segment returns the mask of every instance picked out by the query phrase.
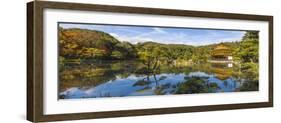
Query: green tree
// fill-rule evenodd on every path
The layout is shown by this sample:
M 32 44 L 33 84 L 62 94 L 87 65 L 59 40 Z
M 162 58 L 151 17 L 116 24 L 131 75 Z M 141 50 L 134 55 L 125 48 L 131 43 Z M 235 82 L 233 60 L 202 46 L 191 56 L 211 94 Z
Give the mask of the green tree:
M 124 59 L 124 55 L 119 51 L 113 51 L 111 55 L 111 57 L 118 59 Z
M 253 62 L 257 63 L 259 58 L 259 54 L 258 56 L 259 50 L 259 45 L 258 32 L 248 31 L 243 38 L 243 40 L 241 41 L 239 49 L 237 51 L 239 52 L 237 53 L 239 58 L 240 58 L 241 62 Z
M 240 47 L 235 51 L 237 52 L 236 54 L 239 59 L 241 62 L 241 73 L 244 77 L 242 78 L 245 78 L 245 82 L 243 83 L 239 89 L 242 91 L 249 91 L 258 90 L 259 72 L 259 66 L 258 62 L 259 56 L 259 36 L 257 31 L 250 31 L 246 32 L 241 42 L 240 43 Z
M 147 46 L 145 46 L 140 49 L 139 48 L 138 54 L 139 58 L 146 67 L 147 70 L 151 72 L 155 72 L 160 69 L 161 61 L 164 60 L 165 60 L 165 55 L 164 55 L 165 53 L 163 49 L 163 47 L 157 47 L 149 45 Z
M 95 48 L 87 48 L 83 47 L 79 52 L 81 57 L 88 58 L 100 58 L 104 56 L 105 55 L 105 51 L 103 50 L 102 50 Z
M 242 40 L 253 39 L 259 39 L 259 32 L 257 31 L 247 31 L 243 37 Z

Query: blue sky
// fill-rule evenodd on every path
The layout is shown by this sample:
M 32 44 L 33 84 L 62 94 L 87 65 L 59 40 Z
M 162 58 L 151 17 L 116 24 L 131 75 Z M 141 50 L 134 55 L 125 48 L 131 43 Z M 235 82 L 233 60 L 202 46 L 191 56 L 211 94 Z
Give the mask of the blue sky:
M 152 41 L 160 43 L 169 44 L 182 44 L 199 46 L 200 45 L 204 45 L 222 42 L 225 42 L 240 41 L 245 33 L 245 31 L 220 30 L 204 29 L 200 29 L 178 28 L 172 28 L 152 27 L 130 26 L 107 25 L 85 24 L 60 23 L 59 26 L 66 29 L 69 28 L 77 28 L 95 30 L 102 31 L 108 33 L 116 38 L 121 41 L 127 41 L 132 43 L 135 44 L 139 42 Z

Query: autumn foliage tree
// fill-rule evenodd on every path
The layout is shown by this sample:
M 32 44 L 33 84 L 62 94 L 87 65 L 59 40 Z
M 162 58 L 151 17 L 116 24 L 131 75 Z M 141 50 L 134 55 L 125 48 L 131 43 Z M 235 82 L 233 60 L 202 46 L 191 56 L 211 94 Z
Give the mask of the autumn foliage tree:
M 59 50 L 60 56 L 65 58 L 68 59 L 78 59 L 76 58 L 83 59 L 131 59 L 136 57 L 136 52 L 134 48 L 130 43 L 126 42 L 121 42 L 116 39 L 112 36 L 106 33 L 99 31 L 90 30 L 84 29 L 67 29 L 59 28 Z

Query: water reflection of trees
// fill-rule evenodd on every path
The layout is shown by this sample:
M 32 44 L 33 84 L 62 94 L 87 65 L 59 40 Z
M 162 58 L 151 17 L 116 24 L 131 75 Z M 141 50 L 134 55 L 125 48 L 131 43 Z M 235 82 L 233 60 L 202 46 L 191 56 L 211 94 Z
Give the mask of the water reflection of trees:
M 212 68 L 212 72 L 216 75 L 216 77 L 224 81 L 225 86 L 228 83 L 223 80 L 230 79 L 228 78 L 234 79 L 235 83 L 235 87 L 238 82 L 240 85 L 240 87 L 235 90 L 238 91 L 257 91 L 258 89 L 258 69 L 255 65 L 257 64 L 246 63 L 240 64 L 234 64 L 233 63 L 234 67 L 228 67 L 227 64 L 219 63 L 214 63 L 216 64 L 211 64 Z
M 62 91 L 68 88 L 75 87 L 89 87 L 96 86 L 105 82 L 116 80 L 118 76 L 118 78 L 127 78 L 130 74 L 134 72 L 134 67 L 132 66 L 137 66 L 135 62 L 128 61 L 124 62 L 108 62 L 105 61 L 101 62 L 93 62 L 90 64 L 84 63 L 86 64 L 74 65 L 66 65 L 60 68 L 59 77 L 60 83 L 60 90 Z
M 241 75 L 244 79 L 244 81 L 239 89 L 241 91 L 258 91 L 259 89 L 258 90 L 259 84 L 259 73 L 258 64 L 254 63 L 245 63 L 241 65 Z
M 144 87 L 136 91 L 138 92 L 142 92 L 148 90 L 153 90 L 154 94 L 158 95 L 162 95 L 167 93 L 163 91 L 170 87 L 170 83 L 162 84 L 160 84 L 161 81 L 166 79 L 168 77 L 164 76 L 160 76 L 158 79 L 156 76 L 156 74 L 146 74 L 146 78 L 145 76 L 143 79 L 136 81 L 133 85 L 134 87 L 138 86 L 139 87 Z
M 153 90 L 154 94 L 158 95 L 171 94 L 184 94 L 203 93 L 208 93 L 215 92 L 220 88 L 217 83 L 211 82 L 208 81 L 208 77 L 195 77 L 197 76 L 192 77 L 186 76 L 184 81 L 183 82 L 175 83 L 158 83 L 167 78 L 166 76 L 162 76 L 157 79 L 158 78 L 154 75 L 146 75 L 148 76 L 136 82 L 133 86 L 144 87 L 136 91 L 138 92 L 142 92 L 148 90 Z M 154 86 L 151 84 L 155 84 Z
M 72 87 L 87 88 L 97 86 L 106 82 L 113 81 L 119 79 L 126 78 L 133 74 L 137 77 L 143 77 L 143 79 L 136 81 L 133 86 L 143 87 L 137 91 L 140 92 L 151 89 L 153 90 L 155 94 L 166 94 L 197 93 L 214 92 L 220 88 L 216 83 L 208 81 L 208 78 L 200 77 L 186 77 L 184 81 L 176 84 L 171 83 L 161 83 L 161 81 L 166 79 L 166 76 L 159 76 L 158 78 L 155 76 L 162 74 L 183 74 L 183 73 L 187 75 L 191 72 L 200 71 L 210 75 L 215 75 L 215 77 L 222 81 L 225 86 L 228 86 L 227 79 L 231 79 L 234 83 L 238 82 L 241 87 L 237 88 L 237 91 L 253 91 L 258 90 L 258 76 L 256 70 L 252 69 L 247 69 L 247 66 L 243 66 L 244 70 L 239 67 L 240 66 L 235 65 L 231 68 L 222 65 L 202 64 L 191 64 L 184 66 L 178 66 L 162 65 L 159 72 L 155 73 L 148 73 L 138 72 L 143 68 L 142 64 L 137 61 L 113 61 L 109 62 L 105 61 L 100 61 L 96 62 L 91 62 L 78 65 L 74 65 L 66 64 L 60 67 L 59 77 L 60 83 L 59 82 L 60 92 Z M 256 68 L 252 66 L 248 68 Z
M 221 88 L 216 84 L 218 83 L 211 83 L 208 81 L 208 77 L 185 77 L 185 81 L 182 83 L 178 83 L 177 88 L 175 92 L 177 94 L 185 94 L 202 93 L 206 93 L 215 92 L 219 89 Z

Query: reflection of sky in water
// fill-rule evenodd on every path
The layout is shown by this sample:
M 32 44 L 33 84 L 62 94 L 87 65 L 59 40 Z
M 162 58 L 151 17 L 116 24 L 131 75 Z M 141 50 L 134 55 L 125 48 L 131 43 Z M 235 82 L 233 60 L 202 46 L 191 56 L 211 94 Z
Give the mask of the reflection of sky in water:
M 157 94 L 155 93 L 159 87 L 165 87 L 161 89 L 161 93 L 170 94 L 174 91 L 176 90 L 176 86 L 177 84 L 185 81 L 185 77 L 198 77 L 203 78 L 210 83 L 216 83 L 220 88 L 216 91 L 219 92 L 233 92 L 237 88 L 241 85 L 240 84 L 230 77 L 225 80 L 221 80 L 217 78 L 213 75 L 210 75 L 203 72 L 192 72 L 187 75 L 183 74 L 159 74 L 154 77 L 153 75 L 149 76 L 149 80 L 145 84 L 137 85 L 138 81 L 147 80 L 147 76 L 141 76 L 131 75 L 126 78 L 122 78 L 118 77 L 117 78 L 116 80 L 111 80 L 109 81 L 94 87 L 88 87 L 78 88 L 76 87 L 68 89 L 65 91 L 60 93 L 60 95 L 63 95 L 65 99 L 70 98 L 85 98 L 106 97 L 111 97 L 134 96 L 153 95 Z M 156 77 L 156 82 L 155 80 Z

